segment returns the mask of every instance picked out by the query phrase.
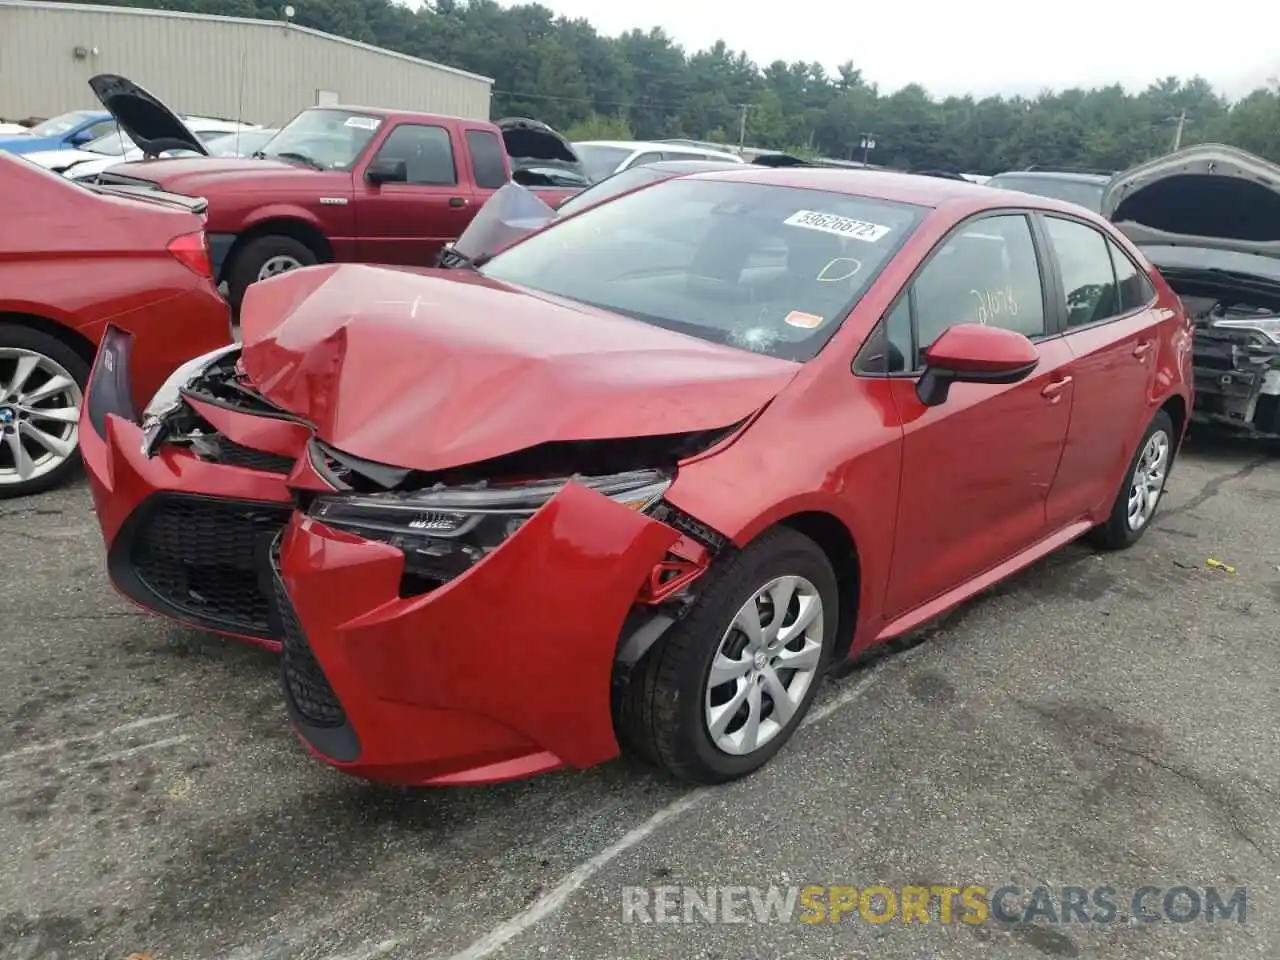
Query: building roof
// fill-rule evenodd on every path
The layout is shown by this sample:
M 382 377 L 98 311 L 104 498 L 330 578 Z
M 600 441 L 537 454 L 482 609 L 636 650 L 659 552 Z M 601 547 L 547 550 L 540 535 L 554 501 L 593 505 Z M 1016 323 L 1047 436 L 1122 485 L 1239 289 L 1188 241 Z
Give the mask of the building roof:
M 454 67 L 400 53 L 389 49 L 338 36 L 282 20 L 266 20 L 177 11 L 76 3 L 54 2 L 50 0 L 0 0 L 0 8 L 12 8 L 42 10 L 71 13 L 79 12 L 128 16 L 143 16 L 220 23 L 231 23 L 289 30 L 333 41 L 344 45 L 442 71 L 492 85 L 495 79 Z

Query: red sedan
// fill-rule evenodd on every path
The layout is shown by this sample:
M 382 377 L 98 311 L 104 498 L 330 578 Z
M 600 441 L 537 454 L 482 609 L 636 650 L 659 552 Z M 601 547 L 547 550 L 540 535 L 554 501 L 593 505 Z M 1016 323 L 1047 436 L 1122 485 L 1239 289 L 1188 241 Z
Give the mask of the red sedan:
M 98 344 L 109 324 L 134 336 L 131 385 L 122 400 L 142 407 L 178 365 L 232 340 L 228 307 L 214 288 L 203 228 L 202 201 L 159 193 L 139 194 L 128 189 L 83 186 L 0 151 L 0 318 L 0 498 L 34 493 L 58 485 L 79 463 L 77 447 L 84 389 Z
M 253 286 L 245 301 L 243 352 L 220 353 L 168 391 L 142 421 L 120 407 L 82 429 L 113 581 L 128 598 L 177 620 L 283 646 L 282 686 L 296 731 L 317 756 L 358 777 L 416 785 L 490 782 L 609 760 L 623 742 L 680 776 L 713 783 L 743 775 L 765 763 L 797 729 L 827 666 L 913 628 L 1085 533 L 1109 549 L 1132 545 L 1150 525 L 1188 418 L 1191 329 L 1177 299 L 1132 245 L 1103 220 L 1073 205 L 947 180 L 874 172 L 744 170 L 667 180 L 566 218 L 504 250 L 481 268 L 439 271 L 349 265 L 313 267 Z M 110 336 L 94 379 L 128 377 L 129 343 Z

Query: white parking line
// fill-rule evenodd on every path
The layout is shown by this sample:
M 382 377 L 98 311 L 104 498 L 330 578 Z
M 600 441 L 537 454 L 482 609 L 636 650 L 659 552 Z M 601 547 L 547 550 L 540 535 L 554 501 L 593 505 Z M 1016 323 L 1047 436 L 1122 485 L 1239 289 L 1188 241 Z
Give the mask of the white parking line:
M 452 956 L 449 960 L 483 960 L 523 933 L 559 911 L 574 893 L 612 861 L 648 838 L 667 824 L 681 817 L 715 792 L 715 788 L 704 787 L 695 789 L 657 812 L 644 823 L 625 834 L 621 839 L 578 867 L 556 886 L 533 902 L 527 908 L 501 924 L 460 952 Z M 863 695 L 881 668 L 873 667 L 852 686 L 810 713 L 801 724 L 802 728 L 821 721 Z
M 118 734 L 127 733 L 176 719 L 179 715 L 175 713 L 143 718 L 103 731 L 31 745 L 0 756 L 0 762 L 40 753 L 58 750 L 72 744 L 88 742 L 103 739 Z

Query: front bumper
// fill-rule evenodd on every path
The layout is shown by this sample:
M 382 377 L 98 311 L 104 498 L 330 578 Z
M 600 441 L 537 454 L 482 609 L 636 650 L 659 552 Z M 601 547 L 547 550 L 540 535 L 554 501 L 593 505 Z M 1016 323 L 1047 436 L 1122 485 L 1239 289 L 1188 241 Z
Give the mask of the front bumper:
M 1264 337 L 1242 330 L 1215 329 L 1211 326 L 1196 329 L 1194 345 L 1194 380 L 1196 401 L 1192 420 L 1243 435 L 1270 438 L 1280 436 L 1280 347 Z
M 303 455 L 288 475 L 206 461 L 168 447 L 148 459 L 137 418 L 116 397 L 128 372 L 127 342 L 111 337 L 100 356 L 112 356 L 110 376 L 96 364 L 82 428 L 82 446 L 115 585 L 127 598 L 173 619 L 283 648 L 281 676 L 288 711 L 303 742 L 316 756 L 355 776 L 399 784 L 490 783 L 563 767 L 588 767 L 618 755 L 612 722 L 611 685 L 620 632 L 650 576 L 680 537 L 675 529 L 579 485 L 568 485 L 498 548 L 469 570 L 428 594 L 401 596 L 404 556 L 398 548 L 332 528 L 294 509 L 295 491 L 316 483 L 305 475 Z M 223 411 L 218 429 L 261 444 L 264 431 L 278 449 L 298 440 L 299 423 L 263 428 L 263 418 Z

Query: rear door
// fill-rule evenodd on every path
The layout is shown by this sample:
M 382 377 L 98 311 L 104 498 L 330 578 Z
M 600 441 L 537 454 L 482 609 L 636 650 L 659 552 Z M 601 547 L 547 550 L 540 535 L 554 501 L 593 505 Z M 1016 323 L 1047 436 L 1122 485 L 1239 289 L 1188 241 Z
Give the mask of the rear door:
M 1143 272 L 1118 245 L 1092 224 L 1062 214 L 1044 215 L 1038 218 L 1051 253 L 1051 275 L 1054 303 L 1072 359 L 1074 403 L 1062 463 L 1049 498 L 1049 524 L 1061 527 L 1113 502 L 1119 482 L 1151 415 L 1149 398 L 1153 395 L 1159 349 L 1155 293 Z
M 885 615 L 891 619 L 914 610 L 1024 550 L 1046 536 L 1046 505 L 1070 422 L 1071 392 L 1066 372 L 1072 356 L 1055 326 L 1029 214 L 1001 210 L 965 221 L 936 248 L 884 321 L 889 346 L 891 393 L 903 434 L 902 481 Z M 945 403 L 929 408 L 918 400 L 916 389 L 927 348 L 951 325 L 968 322 L 1001 326 L 1026 335 L 1035 343 L 1042 359 L 1030 377 L 1013 385 L 955 383 Z
M 426 266 L 432 264 L 443 245 L 456 239 L 474 214 L 475 198 L 466 173 L 468 165 L 459 162 L 458 128 L 439 123 L 419 123 L 405 122 L 391 130 L 368 162 L 378 159 L 404 161 L 408 178 L 405 182 L 374 184 L 361 172 L 355 185 L 357 229 L 360 239 L 360 259 L 366 262 Z

